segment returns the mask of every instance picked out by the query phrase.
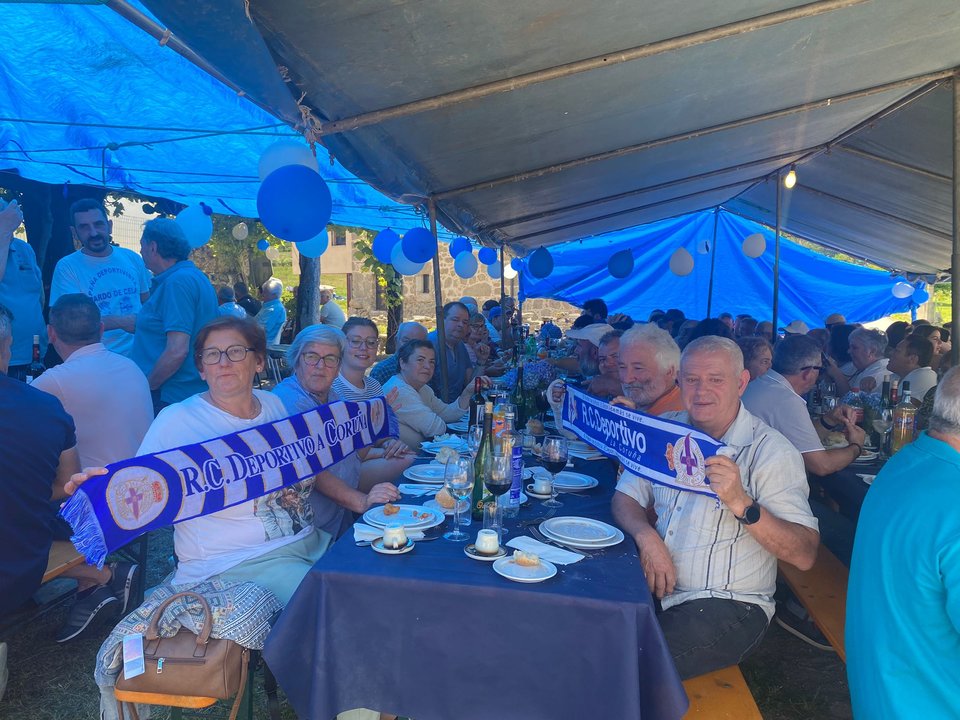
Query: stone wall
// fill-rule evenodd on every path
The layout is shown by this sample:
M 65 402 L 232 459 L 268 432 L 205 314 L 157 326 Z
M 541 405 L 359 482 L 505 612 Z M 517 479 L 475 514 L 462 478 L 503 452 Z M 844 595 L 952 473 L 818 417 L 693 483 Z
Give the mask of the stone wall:
M 467 280 L 459 278 L 454 271 L 452 259 L 444 244 L 440 244 L 441 290 L 444 303 L 465 296 L 473 296 L 482 305 L 485 300 L 500 298 L 500 280 L 491 278 L 482 264 L 474 278 Z M 432 262 L 424 266 L 422 275 L 404 277 L 404 320 L 415 320 L 423 323 L 429 328 L 435 327 L 435 300 Z M 376 310 L 376 295 L 375 278 L 361 269 L 358 262 L 354 260 L 349 282 L 349 314 L 375 318 L 385 323 L 386 312 Z M 524 304 L 524 318 L 535 330 L 545 318 L 551 318 L 567 328 L 580 313 L 578 308 L 565 302 L 541 299 L 531 299 Z M 516 280 L 505 280 L 505 290 L 508 295 L 516 295 Z M 347 245 L 352 256 L 353 233 L 347 233 Z M 329 249 L 321 261 L 326 272 L 327 266 L 326 259 Z M 342 253 L 344 248 L 336 248 Z

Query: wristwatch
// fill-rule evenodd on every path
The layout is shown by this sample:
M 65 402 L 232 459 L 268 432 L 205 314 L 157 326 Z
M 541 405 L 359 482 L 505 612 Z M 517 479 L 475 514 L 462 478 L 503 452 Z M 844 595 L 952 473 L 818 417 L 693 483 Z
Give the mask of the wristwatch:
M 760 505 L 754 500 L 750 505 L 746 507 L 742 516 L 735 516 L 738 522 L 744 525 L 752 525 L 759 521 L 760 517 Z

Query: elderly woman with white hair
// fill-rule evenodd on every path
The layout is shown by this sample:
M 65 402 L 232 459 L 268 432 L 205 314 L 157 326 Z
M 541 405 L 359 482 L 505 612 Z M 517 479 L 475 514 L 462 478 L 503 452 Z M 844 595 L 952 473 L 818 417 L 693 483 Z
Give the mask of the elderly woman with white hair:
M 340 370 L 346 342 L 343 331 L 327 325 L 314 325 L 303 329 L 295 338 L 287 353 L 287 361 L 294 373 L 273 390 L 290 414 L 300 413 L 339 399 L 331 387 Z M 338 537 L 353 524 L 353 516 L 345 511 L 361 514 L 373 506 L 398 500 L 401 494 L 391 482 L 380 482 L 365 491 L 361 488 L 361 462 L 373 453 L 385 454 L 385 449 L 376 447 L 352 454 L 317 476 L 314 493 L 310 497 L 316 527 Z

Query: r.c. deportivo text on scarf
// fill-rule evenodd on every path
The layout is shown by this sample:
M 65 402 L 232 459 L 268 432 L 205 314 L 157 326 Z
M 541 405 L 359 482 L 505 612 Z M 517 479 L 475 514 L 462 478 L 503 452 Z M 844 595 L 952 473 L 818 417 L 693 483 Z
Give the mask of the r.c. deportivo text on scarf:
M 618 459 L 626 469 L 652 482 L 679 490 L 699 493 L 716 498 L 716 494 L 711 490 L 705 472 L 705 459 L 716 454 L 722 443 L 688 425 L 608 403 L 568 385 L 562 411 L 563 426 L 605 454 Z
M 73 528 L 72 542 L 89 563 L 101 567 L 107 555 L 145 532 L 193 518 L 208 515 L 267 494 L 312 477 L 360 449 L 398 434 L 397 420 L 383 396 L 361 401 L 336 401 L 299 414 L 219 437 L 107 465 L 108 474 L 89 478 L 67 502 L 60 512 Z

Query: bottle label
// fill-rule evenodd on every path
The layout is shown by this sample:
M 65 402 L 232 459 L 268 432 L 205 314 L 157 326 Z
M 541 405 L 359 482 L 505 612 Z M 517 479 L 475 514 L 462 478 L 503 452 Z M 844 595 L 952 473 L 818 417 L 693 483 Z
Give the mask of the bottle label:
M 512 447 L 511 459 L 512 481 L 511 487 L 509 493 L 509 504 L 512 506 L 519 506 L 523 480 L 522 479 L 524 466 L 523 457 L 523 447 Z

